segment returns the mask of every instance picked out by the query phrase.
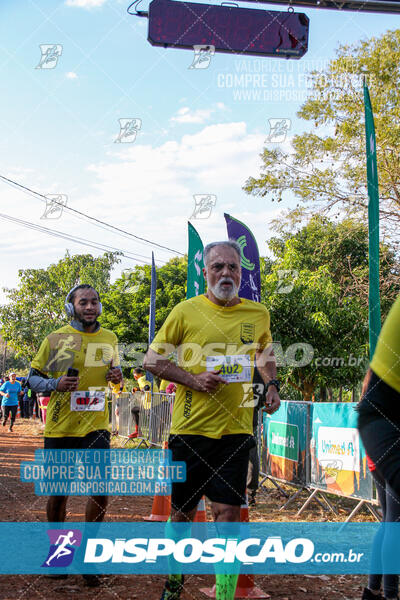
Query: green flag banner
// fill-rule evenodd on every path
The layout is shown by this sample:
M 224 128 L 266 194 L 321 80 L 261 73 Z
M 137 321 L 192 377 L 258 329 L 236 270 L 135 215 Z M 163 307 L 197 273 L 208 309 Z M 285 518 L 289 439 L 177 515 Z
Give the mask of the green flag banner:
M 369 92 L 366 82 L 364 80 L 364 97 L 366 141 L 367 176 L 369 201 L 368 206 L 369 236 L 369 329 L 370 359 L 373 356 L 381 327 L 380 301 L 379 280 L 379 196 L 375 131 L 373 115 Z
M 204 293 L 205 285 L 202 269 L 203 265 L 203 243 L 196 229 L 188 221 L 188 257 L 187 280 L 187 293 L 186 297 L 187 299 Z

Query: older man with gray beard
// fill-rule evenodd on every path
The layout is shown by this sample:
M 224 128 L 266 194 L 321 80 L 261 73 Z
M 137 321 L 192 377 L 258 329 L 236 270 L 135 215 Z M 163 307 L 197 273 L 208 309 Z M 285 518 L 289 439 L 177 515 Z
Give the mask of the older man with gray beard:
M 234 241 L 212 242 L 204 250 L 204 274 L 208 287 L 207 293 L 182 302 L 172 310 L 154 340 L 145 358 L 144 367 L 154 374 L 177 384 L 169 444 L 173 461 L 186 461 L 186 482 L 172 483 L 172 504 L 171 521 L 176 522 L 193 521 L 200 498 L 205 494 L 210 500 L 215 521 L 231 522 L 240 521 L 240 505 L 245 502 L 246 480 L 250 450 L 255 444 L 252 433 L 253 403 L 252 383 L 254 359 L 266 385 L 265 408 L 269 414 L 279 409 L 279 383 L 276 379 L 276 366 L 271 347 L 270 318 L 268 310 L 262 305 L 238 296 L 241 278 L 241 258 L 239 245 Z M 233 600 L 238 575 L 217 575 L 217 599 L 222 600 Z M 162 600 L 178 600 L 183 586 L 183 575 L 169 575 L 163 591 Z M 166 356 L 177 348 L 179 365 L 172 364 Z

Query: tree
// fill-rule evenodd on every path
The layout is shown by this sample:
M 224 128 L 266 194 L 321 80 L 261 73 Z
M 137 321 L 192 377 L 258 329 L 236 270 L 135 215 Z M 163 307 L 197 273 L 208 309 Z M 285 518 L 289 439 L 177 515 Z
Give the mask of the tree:
M 14 371 L 19 375 L 26 375 L 28 371 L 29 367 L 29 362 L 22 356 L 17 356 L 17 355 L 13 347 L 8 344 L 0 337 L 0 374 L 4 376 L 8 374 L 12 371 Z
M 314 216 L 309 223 L 294 234 L 281 230 L 281 236 L 270 239 L 269 246 L 276 259 L 269 262 L 262 279 L 262 300 L 270 310 L 274 338 L 279 344 L 275 345 L 275 353 L 281 365 L 280 374 L 287 383 L 300 392 L 305 400 L 312 399 L 318 388 L 343 387 L 349 391 L 360 381 L 366 369 L 368 338 L 368 304 L 366 292 L 368 284 L 368 261 L 367 257 L 368 233 L 365 226 L 351 219 L 336 224 L 323 216 Z M 381 244 L 381 254 L 383 258 L 381 271 L 382 295 L 382 312 L 384 317 L 400 289 L 399 266 L 391 249 Z
M 386 32 L 382 37 L 362 41 L 353 46 L 345 45 L 339 48 L 336 59 L 332 60 L 324 73 L 313 73 L 311 94 L 298 113 L 299 117 L 314 125 L 313 129 L 293 138 L 292 151 L 265 148 L 262 155 L 262 169 L 259 177 L 250 177 L 243 188 L 250 194 L 267 196 L 280 202 L 285 192 L 291 192 L 303 204 L 327 211 L 334 208 L 344 210 L 350 215 L 355 213 L 364 216 L 368 205 L 365 147 L 364 110 L 362 83 L 363 75 L 367 77 L 375 120 L 380 199 L 380 216 L 386 227 L 398 230 L 400 223 L 400 163 L 398 151 L 400 139 L 400 96 L 398 92 L 400 85 L 400 30 Z
M 151 266 L 138 266 L 129 272 L 124 272 L 121 277 L 117 279 L 103 299 L 104 313 L 102 324 L 116 333 L 120 343 L 125 344 L 125 350 L 121 357 L 124 361 L 125 366 L 141 365 L 144 351 L 148 338 L 151 274 Z M 162 325 L 172 308 L 186 297 L 187 256 L 183 258 L 173 258 L 165 265 L 157 269 L 156 312 L 155 318 L 157 331 Z M 140 347 L 143 351 L 136 352 Z
M 0 307 L 1 336 L 11 343 L 17 354 L 31 360 L 37 351 L 42 340 L 53 330 L 65 324 L 66 319 L 64 307 L 65 298 L 72 287 L 81 283 L 89 283 L 98 290 L 100 294 L 104 294 L 108 289 L 112 267 L 119 261 L 118 253 L 106 253 L 102 256 L 95 258 L 89 254 L 71 256 L 67 251 L 64 258 L 44 269 L 28 269 L 19 271 L 20 282 L 18 288 L 14 289 L 3 288 L 10 302 Z

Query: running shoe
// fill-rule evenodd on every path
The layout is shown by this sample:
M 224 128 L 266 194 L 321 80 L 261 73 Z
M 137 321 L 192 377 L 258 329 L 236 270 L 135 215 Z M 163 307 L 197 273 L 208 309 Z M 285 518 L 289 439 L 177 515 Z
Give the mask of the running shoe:
M 160 600 L 179 600 L 181 593 L 183 589 L 184 578 L 182 575 L 182 579 L 174 581 L 167 580 L 164 587 Z
M 384 598 L 380 593 L 377 595 L 373 593 L 370 589 L 366 587 L 363 591 L 362 598 L 361 600 L 384 600 Z
M 82 574 L 82 576 L 84 580 L 85 585 L 89 587 L 97 587 L 101 585 L 101 579 L 99 575 L 93 574 Z

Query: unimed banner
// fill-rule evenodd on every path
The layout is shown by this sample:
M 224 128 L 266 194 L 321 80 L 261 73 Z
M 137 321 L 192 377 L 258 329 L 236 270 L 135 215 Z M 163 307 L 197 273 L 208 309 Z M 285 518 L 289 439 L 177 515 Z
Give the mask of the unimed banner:
M 308 407 L 306 403 L 290 402 L 284 401 L 277 412 L 272 415 L 264 413 L 263 426 L 262 471 L 278 479 L 302 485 L 306 485 L 306 460 L 307 438 L 307 415 Z
M 337 494 L 366 499 L 372 499 L 372 479 L 367 466 L 365 451 L 357 430 L 357 413 L 355 409 L 356 403 L 314 403 L 311 408 L 311 439 L 310 443 L 311 459 L 311 486 Z

